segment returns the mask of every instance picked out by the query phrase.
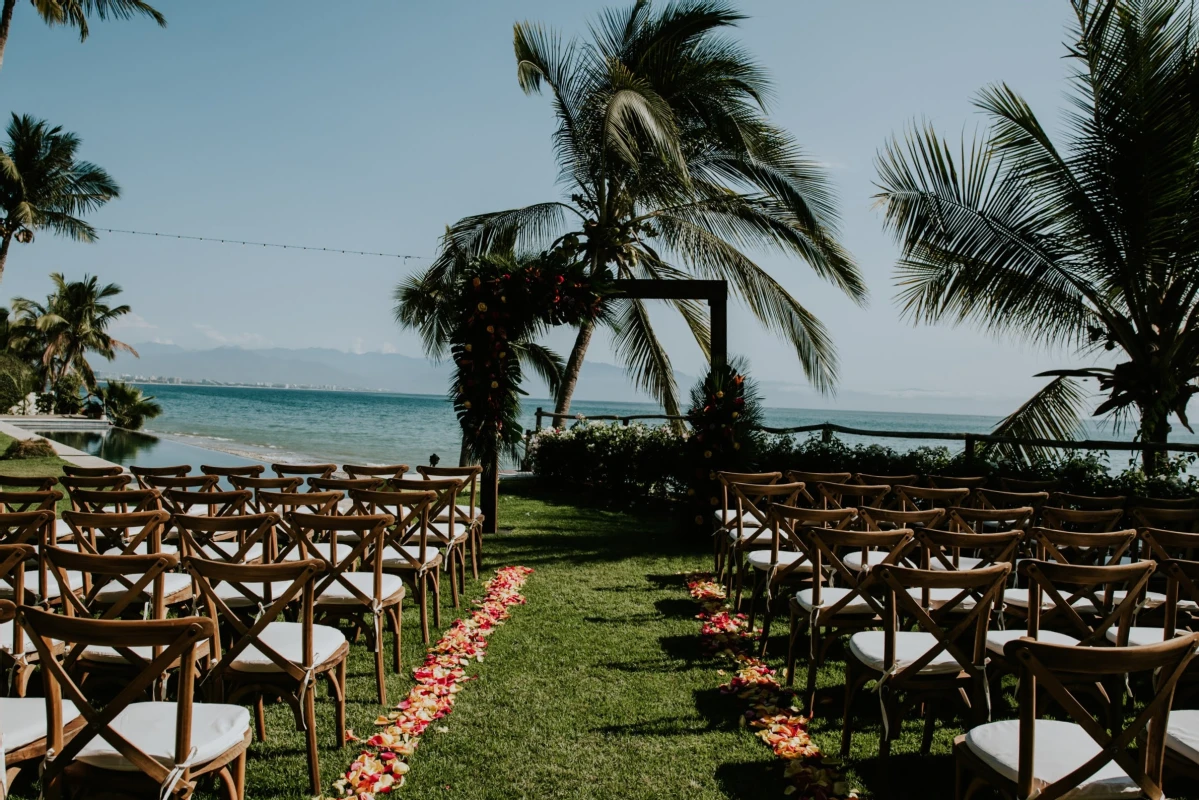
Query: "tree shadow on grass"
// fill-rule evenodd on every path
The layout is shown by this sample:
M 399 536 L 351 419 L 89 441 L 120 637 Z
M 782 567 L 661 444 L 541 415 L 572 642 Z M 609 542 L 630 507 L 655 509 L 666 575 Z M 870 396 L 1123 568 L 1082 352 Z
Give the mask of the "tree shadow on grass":
M 741 728 L 740 719 L 744 714 L 744 703 L 734 695 L 725 694 L 717 688 L 696 690 L 693 693 L 696 710 L 707 721 L 712 730 L 727 731 L 737 730 Z
M 955 790 L 955 763 L 952 755 L 936 755 L 922 756 L 916 753 L 897 753 L 884 758 L 878 757 L 857 761 L 853 766 L 862 788 L 868 791 L 871 796 L 883 800 L 922 800 L 953 797 Z
M 663 617 L 681 619 L 694 619 L 699 610 L 697 604 L 689 598 L 670 598 L 657 601 L 654 605 L 657 612 Z
M 769 797 L 782 797 L 785 786 L 783 779 L 781 762 L 739 762 L 722 764 L 716 769 L 715 778 L 724 794 L 732 800 L 758 800 Z

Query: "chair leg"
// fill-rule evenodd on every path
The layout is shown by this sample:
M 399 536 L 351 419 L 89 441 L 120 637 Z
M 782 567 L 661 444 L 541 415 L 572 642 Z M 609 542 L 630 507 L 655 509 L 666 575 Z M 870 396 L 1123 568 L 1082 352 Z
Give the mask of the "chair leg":
M 759 658 L 765 658 L 769 639 L 771 625 L 773 618 L 773 609 L 769 598 L 764 598 L 763 622 Z M 768 579 L 763 582 L 768 583 Z
M 819 666 L 822 660 L 824 642 L 819 640 L 819 628 L 809 626 L 808 637 L 817 637 L 816 641 L 810 642 L 805 691 L 805 708 L 804 713 L 810 720 L 814 713 L 817 682 Z
M 790 688 L 793 684 L 796 657 L 795 646 L 798 633 L 798 617 L 794 608 L 790 608 L 789 613 L 789 622 L 788 649 L 785 668 L 785 686 Z
M 262 742 L 266 741 L 266 734 L 264 700 L 263 694 L 260 694 L 256 696 L 255 707 L 256 731 L 258 740 Z
M 441 629 L 441 616 L 440 573 L 434 569 L 431 574 L 432 578 L 433 600 L 433 609 L 434 623 L 437 628 Z
M 854 694 L 856 690 L 857 677 L 852 658 L 846 661 L 845 674 L 845 690 L 843 714 L 843 722 L 840 755 L 842 759 L 848 757 L 851 748 L 852 738 L 851 715 Z
M 925 714 L 924 727 L 921 746 L 921 755 L 926 756 L 930 754 L 935 726 L 937 705 L 931 698 L 925 705 Z
M 479 577 L 479 542 L 481 535 L 478 531 L 478 525 L 472 530 L 471 543 L 471 551 L 472 573 L 473 580 L 477 581 Z
M 223 778 L 230 800 L 245 800 L 245 775 L 247 756 L 247 751 L 242 751 L 230 767 L 226 767 L 228 778 Z
M 375 669 L 376 673 L 378 701 L 380 705 L 387 706 L 387 694 L 384 665 L 385 661 L 383 638 L 383 627 L 381 622 L 376 632 L 378 638 L 374 643 Z
M 457 562 L 461 557 L 459 550 L 453 547 L 448 550 L 449 556 L 449 576 L 451 587 L 452 606 L 456 609 L 459 607 L 458 572 Z
M 422 572 L 418 578 L 419 584 L 418 595 L 419 593 L 420 613 L 423 643 L 427 645 L 430 641 L 430 637 L 428 615 L 428 574 Z
M 337 666 L 331 679 L 336 713 L 336 724 L 337 746 L 340 749 L 344 748 L 346 737 L 346 690 L 347 662 L 344 658 Z M 385 684 L 381 682 L 381 704 L 386 706 L 386 689 Z M 380 681 L 383 677 L 381 667 L 379 673 Z M 380 642 L 380 655 L 382 650 Z M 382 663 L 380 658 L 380 668 Z
M 317 738 L 314 691 L 310 690 L 305 692 L 303 712 L 305 721 L 305 732 L 310 778 L 310 794 L 318 797 L 321 793 L 321 787 Z
M 733 607 L 735 611 L 740 611 L 746 566 L 744 560 L 738 559 L 736 566 L 736 589 Z
M 402 667 L 401 662 L 401 644 L 402 618 L 401 607 L 397 605 L 388 610 L 394 635 L 393 642 L 394 670 L 397 673 L 401 672 Z
M 755 568 L 752 573 L 753 577 L 753 582 L 750 597 L 750 606 L 748 614 L 748 622 L 749 630 L 753 632 L 758 601 L 761 596 L 761 586 L 759 580 L 759 571 Z M 738 606 L 740 601 L 740 593 L 738 590 Z

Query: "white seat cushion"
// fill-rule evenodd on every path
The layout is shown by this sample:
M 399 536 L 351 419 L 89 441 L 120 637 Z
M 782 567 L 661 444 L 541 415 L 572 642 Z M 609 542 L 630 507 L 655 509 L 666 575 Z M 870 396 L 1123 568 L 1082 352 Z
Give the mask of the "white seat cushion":
M 771 547 L 772 532 L 768 530 L 762 530 L 756 521 L 747 520 L 740 534 L 735 526 L 728 529 L 727 535 L 730 542 L 740 541 L 745 542 L 752 540 L 751 546 Z
M 303 665 L 303 623 L 273 622 L 264 628 L 259 637 L 260 641 L 286 659 L 298 665 Z M 313 625 L 313 667 L 322 664 L 347 642 L 345 637 L 338 629 L 324 625 Z M 233 660 L 232 668 L 245 672 L 280 672 L 280 667 L 252 645 L 245 649 Z
M 3 734 L 5 750 L 12 751 L 46 738 L 46 700 L 42 698 L 0 698 L 0 730 Z M 62 722 L 64 726 L 78 718 L 80 714 L 73 702 L 64 699 L 62 703 Z
M 1161 644 L 1165 639 L 1163 627 L 1152 627 L 1130 626 L 1128 634 L 1128 646 L 1140 646 L 1152 644 Z M 1113 625 L 1105 631 L 1105 638 L 1112 643 L 1116 642 L 1118 637 L 1117 625 Z
M 778 568 L 791 567 L 790 572 L 808 573 L 812 572 L 812 564 L 806 560 L 805 555 L 796 551 L 780 550 L 778 554 Z M 754 568 L 762 570 L 770 570 L 772 559 L 772 551 L 768 550 L 755 550 L 750 552 L 747 557 L 748 563 Z
M 928 593 L 930 606 L 935 608 L 949 602 L 962 593 L 962 589 L 946 588 L 929 588 Z M 966 612 L 974 608 L 977 602 L 973 595 L 969 595 L 954 606 L 953 610 Z M 919 588 L 910 588 L 906 591 L 918 603 L 922 603 L 924 590 Z
M 159 553 L 164 554 L 178 554 L 178 547 L 174 545 L 162 544 L 159 548 Z M 134 549 L 132 554 L 144 555 L 149 553 L 149 543 L 143 541 Z M 113 546 L 103 551 L 103 555 L 121 555 L 126 552 L 120 547 Z M 77 547 L 72 544 L 72 548 L 78 551 Z
M 394 548 L 389 547 L 384 551 L 386 556 L 383 560 L 383 567 L 388 568 L 412 568 L 415 562 L 419 561 L 420 553 L 419 545 L 405 545 L 400 548 L 412 559 L 411 561 L 395 553 Z M 431 563 L 438 555 L 438 549 L 432 546 L 426 546 L 425 564 Z
M 975 569 L 984 563 L 984 559 L 975 557 L 959 556 L 956 563 L 956 569 L 961 570 Z M 932 558 L 929 563 L 930 569 L 944 571 L 948 568 L 938 559 Z M 946 559 L 953 565 L 954 561 L 950 555 L 946 554 Z
M 1199 710 L 1172 710 L 1169 717 L 1166 738 L 1166 746 L 1172 750 L 1193 762 L 1199 764 Z
M 849 589 L 842 587 L 826 587 L 821 588 L 821 608 L 829 608 L 850 593 Z M 841 614 L 874 614 L 873 610 L 868 602 L 859 595 L 855 595 L 853 599 L 836 613 Z M 803 609 L 810 612 L 813 607 L 812 601 L 813 591 L 809 587 L 799 591 L 796 595 L 797 602 Z
M 214 593 L 232 608 L 236 608 L 257 605 L 257 601 L 253 601 L 228 582 L 224 582 L 214 587 Z M 292 585 L 292 581 L 276 581 L 271 584 L 271 599 L 263 602 L 268 606 L 277 599 Z M 266 584 L 250 582 L 241 584 L 251 592 L 265 598 L 266 594 Z
M 1163 593 L 1147 591 L 1143 599 L 1143 604 L 1144 608 L 1155 608 L 1164 605 L 1167 598 Z M 1121 603 L 1127 595 L 1127 591 L 1123 590 L 1116 590 L 1112 592 L 1113 598 L 1113 602 L 1116 606 Z M 1180 600 L 1179 606 L 1181 609 L 1182 603 Z
M 362 605 L 362 600 L 351 592 L 341 581 L 344 580 L 359 590 L 368 597 L 374 597 L 374 574 L 366 572 L 351 572 L 341 574 L 341 580 L 335 581 L 321 593 L 316 602 L 322 605 Z M 402 578 L 393 574 L 382 574 L 380 598 L 386 600 L 396 595 L 403 596 L 404 588 Z M 322 576 L 317 580 L 322 583 L 326 578 Z
M 334 556 L 333 544 L 329 542 L 318 542 L 312 544 L 308 551 L 308 558 L 316 558 L 320 557 L 332 561 Z M 337 563 L 350 555 L 353 550 L 354 544 L 348 543 L 340 537 L 336 550 Z M 302 560 L 299 546 L 295 547 L 286 553 L 282 560 L 286 562 Z
M 1004 647 L 1008 642 L 1027 636 L 1027 631 L 1023 629 L 1001 631 L 987 631 L 986 644 L 988 650 L 1001 655 Z M 1079 640 L 1074 637 L 1054 631 L 1041 630 L 1036 638 L 1037 641 L 1054 644 L 1069 645 L 1077 645 Z
M 24 575 L 25 589 L 27 593 L 38 594 L 40 576 L 39 569 L 27 569 Z M 47 599 L 59 598 L 60 594 L 59 585 L 52 570 L 47 572 Z M 83 588 L 83 580 L 82 573 L 69 570 L 65 573 L 69 587 L 77 590 Z M 0 584 L 0 599 L 12 599 L 13 589 L 8 583 Z
M 471 507 L 467 505 L 460 504 L 456 504 L 455 520 L 471 520 L 481 512 L 478 506 Z M 449 510 L 448 507 L 441 510 L 436 517 L 437 520 L 448 520 L 449 516 Z M 716 511 L 718 524 L 720 521 L 719 512 Z M 736 511 L 729 511 L 728 513 L 735 516 Z
M 172 702 L 137 702 L 123 709 L 110 726 L 119 734 L 164 766 L 170 768 L 174 766 L 177 704 Z M 196 751 L 190 760 L 194 764 L 201 764 L 212 760 L 242 743 L 249 731 L 250 721 L 249 711 L 245 707 L 235 705 L 195 703 L 192 708 L 191 742 Z M 76 757 L 78 761 L 100 768 L 129 772 L 138 770 L 128 760 L 99 735 L 87 743 Z
M 861 571 L 866 567 L 872 567 L 882 563 L 888 556 L 890 552 L 878 550 L 867 550 L 864 558 L 862 550 L 855 550 L 844 555 L 842 561 L 848 569 L 855 571 Z
M 119 651 L 112 647 L 92 645 L 85 648 L 82 655 L 83 659 L 94 662 L 108 664 L 124 664 L 129 662 Z M 153 660 L 153 646 L 134 646 L 127 648 L 136 655 L 148 661 Z M 202 640 L 197 647 L 197 657 L 208 651 L 208 640 Z
M 1005 588 L 1003 598 L 1005 605 L 1028 609 L 1030 602 L 1030 590 L 1026 588 Z M 1070 605 L 1081 614 L 1086 613 L 1097 613 L 1094 604 L 1086 598 L 1079 598 Z M 1052 609 L 1056 605 L 1048 593 L 1042 590 L 1042 610 Z M 1063 592 L 1063 599 L 1070 597 L 1070 592 Z
M 0 650 L 7 652 L 11 654 L 13 652 L 14 630 L 14 621 L 10 620 L 0 624 Z M 33 643 L 32 637 L 27 633 L 23 636 L 23 652 L 26 654 L 36 652 L 36 648 Z M 0 725 L 3 725 L 3 720 L 0 718 Z
M 443 545 L 451 540 L 450 529 L 448 522 L 435 523 L 431 522 L 428 527 L 427 539 L 430 541 L 436 540 Z M 455 543 L 466 540 L 470 532 L 468 526 L 457 519 L 454 524 L 452 540 Z
M 718 509 L 712 512 L 717 525 L 722 527 L 735 524 L 739 513 L 734 509 Z
M 170 598 L 174 595 L 184 593 L 190 598 L 192 587 L 192 581 L 189 575 L 177 573 L 163 573 L 162 577 L 165 597 Z M 106 584 L 96 595 L 96 600 L 102 604 L 115 602 L 128 591 L 128 587 L 123 583 L 114 579 Z M 153 583 L 146 586 L 142 593 L 148 600 L 153 590 Z M 136 582 L 138 576 L 123 576 L 132 582 Z
M 1062 721 L 1038 719 L 1036 723 L 1034 741 L 1033 788 L 1035 792 L 1064 777 L 1100 752 L 1100 746 L 1077 724 Z M 974 727 L 966 736 L 966 744 L 978 757 L 1008 780 L 1015 781 L 1018 773 L 1019 721 L 1005 720 Z M 1062 797 L 1087 799 L 1133 797 L 1141 796 L 1139 787 L 1114 761 L 1102 767 L 1081 785 Z
M 895 655 L 897 668 L 902 668 L 913 663 L 938 644 L 934 636 L 926 632 L 897 631 L 895 641 Z M 850 639 L 850 651 L 865 665 L 881 672 L 885 671 L 884 644 L 884 631 L 867 631 L 853 634 Z M 924 675 L 957 673 L 962 667 L 948 652 L 943 650 L 934 657 L 932 661 L 921 670 L 920 674 Z

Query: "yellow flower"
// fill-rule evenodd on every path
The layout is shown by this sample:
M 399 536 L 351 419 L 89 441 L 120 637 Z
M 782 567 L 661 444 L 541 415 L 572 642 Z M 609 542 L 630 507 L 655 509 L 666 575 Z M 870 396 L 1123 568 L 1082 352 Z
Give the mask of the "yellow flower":
M 741 446 L 739 442 L 734 442 L 733 446 L 735 450 L 739 450 Z
M 695 522 L 698 526 L 703 524 L 703 517 L 698 515 L 695 518 Z
M 716 399 L 723 399 L 724 395 L 723 391 L 717 391 L 715 395 Z
M 470 401 L 464 401 L 464 405 L 463 403 L 464 408 L 469 409 L 470 409 L 472 405 Z
M 687 491 L 687 495 L 690 496 L 694 496 L 695 492 L 694 488 L 688 488 Z
M 733 419 L 737 419 L 740 415 L 739 412 L 734 411 L 731 415 Z
M 498 357 L 502 359 L 505 358 L 507 354 L 506 351 L 501 351 Z
M 499 385 L 497 381 L 492 381 L 491 384 L 491 388 L 494 389 L 498 389 Z
M 714 507 L 718 505 L 720 500 L 716 497 L 711 497 L 710 500 L 710 504 Z
M 485 303 L 480 302 L 477 306 L 477 310 L 480 312 L 485 312 L 489 309 Z
M 502 303 L 506 303 L 506 296 L 501 296 L 500 299 Z
M 486 331 L 490 334 L 494 333 L 494 326 L 489 325 L 488 327 L 487 325 Z
M 471 352 L 473 348 L 471 344 L 466 344 L 464 348 L 466 352 Z
M 712 451 L 708 450 L 704 452 L 704 457 L 707 458 L 711 458 L 712 456 Z

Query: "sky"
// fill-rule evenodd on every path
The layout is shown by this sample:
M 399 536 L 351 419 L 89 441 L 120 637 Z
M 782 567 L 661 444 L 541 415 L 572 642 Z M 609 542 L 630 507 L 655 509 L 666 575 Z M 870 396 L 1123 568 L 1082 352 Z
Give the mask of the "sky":
M 550 141 L 554 118 L 546 96 L 525 96 L 517 84 L 511 40 L 513 22 L 529 19 L 577 36 L 607 3 L 558 0 L 443 0 L 439 2 L 276 0 L 154 0 L 170 23 L 164 30 L 145 19 L 94 23 L 84 44 L 71 30 L 44 26 L 27 2 L 18 4 L 0 78 L 5 111 L 31 114 L 73 131 L 84 141 L 79 155 L 104 167 L 122 186 L 122 197 L 89 218 L 100 227 L 424 256 L 408 259 L 339 255 L 110 234 L 87 246 L 42 235 L 31 245 L 14 245 L 0 288 L 0 298 L 45 296 L 51 270 L 118 283 L 135 312 L 114 333 L 128 342 L 169 342 L 185 347 L 314 347 L 421 354 L 419 340 L 393 323 L 391 293 L 398 280 L 427 264 L 446 225 L 463 216 L 561 197 Z M 971 101 L 985 85 L 1003 81 L 1021 92 L 1052 132 L 1062 118 L 1070 65 L 1063 57 L 1071 6 L 1064 0 L 1010 0 L 986 3 L 951 0 L 739 0 L 748 18 L 734 33 L 774 79 L 769 114 L 827 169 L 840 201 L 843 241 L 859 264 L 872 294 L 867 308 L 859 308 L 796 260 L 762 254 L 759 261 L 829 327 L 839 352 L 841 392 L 858 408 L 887 410 L 894 396 L 929 397 L 962 413 L 1004 413 L 1037 389 L 1042 368 L 1078 365 L 1079 358 L 960 328 L 917 326 L 900 317 L 892 275 L 898 252 L 872 199 L 879 148 L 914 121 L 930 121 L 947 137 L 972 136 L 985 123 Z M 804 378 L 794 354 L 738 306 L 730 319 L 730 352 L 747 356 L 758 379 L 799 386 Z M 703 357 L 681 323 L 663 308 L 653 318 L 678 371 L 702 372 Z M 606 336 L 595 337 L 588 359 L 616 362 Z M 565 355 L 574 337 L 560 329 L 547 341 Z

